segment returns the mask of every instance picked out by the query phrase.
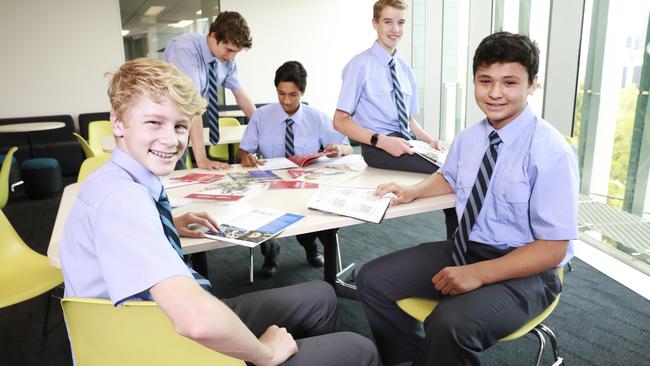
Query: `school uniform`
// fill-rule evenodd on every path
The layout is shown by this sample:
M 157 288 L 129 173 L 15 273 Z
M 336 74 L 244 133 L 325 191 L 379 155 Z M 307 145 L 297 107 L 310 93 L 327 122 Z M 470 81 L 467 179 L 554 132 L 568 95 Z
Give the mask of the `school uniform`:
M 555 268 L 535 275 L 490 284 L 460 295 L 444 296 L 431 283 L 431 278 L 443 268 L 452 265 L 453 240 L 426 243 L 378 258 L 362 267 L 357 278 L 361 300 L 385 365 L 414 360 L 416 365 L 479 365 L 478 354 L 520 327 L 547 307 L 560 292 L 562 287 Z M 496 258 L 536 240 L 570 240 L 562 266 L 573 256 L 573 240 L 577 238 L 578 169 L 576 159 L 571 148 L 556 129 L 540 118 L 528 106 L 517 118 L 497 132 L 502 142 L 497 146 L 498 156 L 481 208 L 469 235 L 467 247 L 467 264 Z M 495 129 L 485 119 L 461 132 L 454 141 L 441 172 L 456 195 L 455 213 L 462 217 L 489 142 L 488 136 Z M 421 327 L 418 322 L 398 308 L 394 301 L 411 297 L 435 298 L 441 302 Z

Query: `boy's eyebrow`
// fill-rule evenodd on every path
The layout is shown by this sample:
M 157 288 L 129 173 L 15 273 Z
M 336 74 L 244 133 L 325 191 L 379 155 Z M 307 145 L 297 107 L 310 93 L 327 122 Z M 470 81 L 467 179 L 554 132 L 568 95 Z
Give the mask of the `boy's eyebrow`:
M 152 114 L 147 114 L 143 115 L 143 118 L 163 119 L 164 117 L 164 116 L 160 114 L 150 113 Z

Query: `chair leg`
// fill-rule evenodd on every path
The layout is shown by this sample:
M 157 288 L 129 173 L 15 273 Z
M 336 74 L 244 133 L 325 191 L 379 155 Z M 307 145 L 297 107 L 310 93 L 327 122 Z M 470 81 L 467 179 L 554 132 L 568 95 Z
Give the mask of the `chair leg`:
M 551 342 L 553 353 L 555 360 L 552 366 L 562 365 L 563 363 L 563 358 L 559 356 L 559 352 L 558 348 L 557 339 L 553 331 L 548 327 L 543 324 L 540 323 L 536 328 L 538 329 L 547 335 Z
M 254 248 L 249 248 L 249 284 L 252 285 L 254 284 Z
M 47 294 L 47 299 L 44 314 L 44 318 L 42 330 L 42 337 L 45 337 L 60 325 L 64 321 L 62 320 L 57 323 L 50 329 L 48 329 L 50 310 L 51 305 L 53 297 L 60 300 L 63 296 L 57 296 L 54 290 L 59 289 L 63 290 L 63 284 L 62 284 L 50 290 Z
M 570 261 L 568 263 L 567 261 L 568 272 L 570 272 L 574 271 L 574 270 Z
M 544 333 L 540 330 L 537 328 L 533 328 L 530 332 L 530 333 L 534 333 L 537 337 L 539 341 L 539 346 L 538 353 L 535 365 L 540 366 L 543 354 L 545 344 L 545 340 Z

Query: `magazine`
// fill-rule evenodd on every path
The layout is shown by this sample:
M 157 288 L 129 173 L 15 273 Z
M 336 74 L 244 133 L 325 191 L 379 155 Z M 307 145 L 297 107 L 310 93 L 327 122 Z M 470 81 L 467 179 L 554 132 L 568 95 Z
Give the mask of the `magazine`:
M 228 174 L 233 180 L 238 181 L 259 181 L 278 180 L 282 180 L 279 176 L 274 173 L 270 171 L 260 170 L 251 170 L 249 171 L 244 171 L 229 173 Z
M 298 167 L 302 168 L 311 163 L 315 160 L 322 156 L 326 156 L 329 152 L 322 151 L 306 155 L 296 155 L 288 157 L 288 161 L 289 160 L 297 165 L 297 167 Z
M 429 144 L 422 141 L 414 140 L 410 140 L 409 142 L 415 153 L 423 158 L 428 161 L 439 167 L 443 165 L 447 155 L 446 151 L 437 150 L 430 146 Z
M 336 185 L 342 184 L 360 175 L 362 171 L 353 171 L 345 167 L 337 166 L 331 167 L 323 167 L 309 170 L 295 169 L 289 169 L 288 172 L 292 179 L 296 179 L 307 182 L 312 182 L 321 184 Z
M 290 180 L 285 180 L 281 181 L 273 181 L 268 184 L 268 190 L 285 189 L 316 189 L 319 185 L 316 183 L 311 183 L 302 181 Z
M 259 160 L 258 169 L 263 171 L 274 170 L 293 168 L 297 168 L 298 166 L 290 160 L 286 158 L 271 158 Z
M 182 182 L 210 183 L 219 180 L 225 176 L 220 174 L 202 173 L 189 173 L 189 174 L 179 177 L 170 178 L 170 180 Z
M 260 191 L 266 189 L 266 183 L 249 180 L 238 180 L 234 181 L 219 182 L 207 185 L 205 188 L 197 192 L 184 196 L 187 198 L 207 200 L 232 201 L 236 201 Z
M 251 206 L 246 212 L 240 212 L 243 210 L 231 210 L 236 212 L 236 216 L 223 219 L 219 221 L 220 232 L 206 231 L 206 237 L 249 247 L 254 247 L 263 242 L 277 235 L 288 227 L 294 224 L 304 218 L 304 216 L 284 212 L 268 208 L 253 209 Z
M 331 187 L 331 188 L 320 188 L 308 203 L 308 208 L 354 218 L 375 223 L 380 223 L 384 216 L 388 208 L 391 199 L 395 197 L 391 192 L 381 197 L 374 196 L 375 189 L 367 188 Z

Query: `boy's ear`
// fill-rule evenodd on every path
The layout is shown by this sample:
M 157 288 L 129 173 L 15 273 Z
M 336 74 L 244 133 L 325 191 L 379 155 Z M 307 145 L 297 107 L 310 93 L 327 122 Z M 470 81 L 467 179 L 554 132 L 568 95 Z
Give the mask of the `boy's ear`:
M 113 133 L 113 135 L 120 138 L 124 136 L 124 131 L 125 127 L 123 122 L 119 119 L 118 119 L 117 115 L 113 109 L 111 109 L 110 114 L 110 121 Z
M 536 75 L 533 79 L 532 83 L 529 87 L 529 93 L 527 94 L 532 95 L 536 91 L 537 85 L 538 76 Z

